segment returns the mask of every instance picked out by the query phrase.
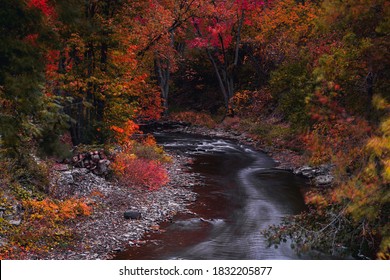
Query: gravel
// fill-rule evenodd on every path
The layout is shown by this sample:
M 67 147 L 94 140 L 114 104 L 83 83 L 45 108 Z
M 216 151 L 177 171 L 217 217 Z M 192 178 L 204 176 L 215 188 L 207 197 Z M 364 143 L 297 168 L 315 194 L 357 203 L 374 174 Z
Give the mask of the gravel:
M 186 172 L 188 169 L 187 164 L 191 159 L 182 155 L 172 154 L 173 163 L 167 166 L 170 182 L 165 186 L 155 191 L 128 188 L 107 180 L 92 173 L 85 169 L 79 168 L 57 171 L 53 178 L 60 187 L 56 194 L 59 198 L 71 195 L 76 196 L 87 196 L 89 204 L 93 205 L 93 212 L 91 216 L 75 220 L 70 226 L 75 230 L 75 240 L 71 247 L 64 249 L 54 249 L 43 255 L 30 255 L 29 259 L 77 260 L 92 259 L 111 259 L 115 253 L 123 250 L 128 246 L 138 246 L 144 243 L 143 236 L 149 231 L 159 231 L 159 223 L 170 219 L 179 212 L 186 214 L 188 205 L 196 201 L 196 194 L 189 187 L 199 180 L 196 174 Z M 140 213 L 140 217 L 136 219 L 126 219 L 124 213 L 130 211 Z

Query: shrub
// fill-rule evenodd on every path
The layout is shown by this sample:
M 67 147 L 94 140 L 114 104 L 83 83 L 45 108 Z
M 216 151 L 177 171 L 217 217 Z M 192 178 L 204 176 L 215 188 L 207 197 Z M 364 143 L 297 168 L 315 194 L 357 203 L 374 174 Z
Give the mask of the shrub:
M 146 187 L 151 190 L 155 190 L 166 184 L 168 181 L 168 175 L 166 170 L 162 167 L 160 163 L 154 160 L 139 158 L 134 154 L 129 153 L 125 151 L 116 156 L 114 163 L 113 162 L 112 167 L 116 175 L 118 176 L 120 183 L 127 186 Z
M 67 220 L 76 218 L 78 216 L 88 216 L 91 214 L 91 210 L 89 206 L 81 199 L 72 198 L 61 201 L 57 201 L 47 198 L 41 201 L 35 200 L 29 200 L 25 201 L 23 205 L 27 214 L 29 215 L 29 221 L 37 220 L 44 221 L 44 220 L 52 222 L 61 222 Z
M 270 91 L 265 88 L 257 91 L 253 91 L 245 90 L 239 91 L 232 97 L 231 101 L 231 105 L 233 108 L 236 115 L 243 117 L 250 117 L 257 116 L 268 113 L 266 110 L 269 110 L 269 107 L 273 105 L 271 104 L 272 98 Z
M 13 259 L 23 259 L 28 251 L 32 251 L 39 254 L 47 251 L 51 248 L 58 246 L 66 246 L 74 237 L 72 230 L 66 226 L 66 222 L 74 219 L 79 216 L 89 216 L 91 213 L 91 209 L 83 199 L 73 198 L 61 201 L 47 198 L 41 201 L 31 199 L 23 201 L 23 206 L 25 210 L 22 224 L 18 226 L 7 225 L 8 229 L 5 235 L 8 237 L 9 242 L 8 246 L 2 247 L 0 251 L 0 258 Z
M 212 119 L 210 115 L 205 113 L 190 111 L 185 111 L 187 112 L 182 112 L 171 114 L 171 119 L 175 121 L 181 121 L 190 123 L 193 125 L 204 126 L 209 128 L 213 128 L 216 126 L 216 122 Z
M 310 76 L 305 67 L 304 61 L 297 63 L 285 64 L 271 74 L 270 86 L 273 98 L 274 98 L 278 105 L 278 109 L 291 123 L 294 127 L 301 128 L 305 128 L 309 122 L 309 117 L 306 104 L 306 98 L 313 92 L 314 86 Z
M 156 141 L 152 135 L 148 135 L 145 139 L 142 140 L 142 142 L 138 142 L 134 141 L 131 146 L 131 153 L 135 154 L 137 158 L 141 158 L 149 160 L 153 160 L 157 161 L 161 163 L 166 163 L 171 161 L 171 158 L 167 155 L 165 154 L 163 149 L 161 146 L 157 145 Z

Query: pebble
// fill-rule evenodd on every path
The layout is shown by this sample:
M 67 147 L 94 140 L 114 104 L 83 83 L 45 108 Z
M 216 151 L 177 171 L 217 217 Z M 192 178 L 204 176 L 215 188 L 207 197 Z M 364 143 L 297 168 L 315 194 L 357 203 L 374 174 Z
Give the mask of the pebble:
M 73 196 L 87 196 L 93 191 L 98 191 L 105 196 L 93 196 L 93 212 L 90 217 L 76 221 L 73 226 L 78 238 L 72 248 L 70 257 L 68 249 L 53 249 L 45 255 L 36 256 L 30 253 L 29 259 L 75 259 L 79 260 L 86 259 L 111 259 L 116 251 L 123 250 L 128 246 L 143 246 L 146 242 L 141 240 L 147 232 L 152 230 L 159 231 L 159 223 L 170 219 L 177 213 L 184 213 L 188 211 L 187 206 L 195 201 L 197 196 L 188 186 L 187 181 L 196 184 L 200 184 L 201 180 L 196 174 L 184 172 L 188 169 L 186 165 L 191 159 L 183 155 L 178 158 L 173 154 L 173 163 L 167 167 L 170 172 L 170 182 L 165 186 L 155 191 L 147 192 L 118 185 L 94 174 L 83 168 L 76 168 L 64 171 L 54 170 L 56 176 L 51 176 L 58 181 L 52 183 L 58 185 L 56 196 L 62 198 Z M 127 211 L 137 212 L 141 214 L 141 219 L 125 219 L 123 214 Z

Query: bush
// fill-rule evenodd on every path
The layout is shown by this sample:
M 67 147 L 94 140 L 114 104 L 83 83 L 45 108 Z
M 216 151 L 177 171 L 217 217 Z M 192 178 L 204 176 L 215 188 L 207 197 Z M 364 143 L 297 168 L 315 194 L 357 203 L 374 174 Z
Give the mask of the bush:
M 153 160 L 157 161 L 161 163 L 166 163 L 171 161 L 171 158 L 167 155 L 165 153 L 162 147 L 156 144 L 156 142 L 153 136 L 152 135 L 148 135 L 142 142 L 138 142 L 134 141 L 131 146 L 131 152 L 135 154 L 137 158 L 141 158 L 149 160 Z
M 212 119 L 210 115 L 205 113 L 190 111 L 185 111 L 187 112 L 183 112 L 171 114 L 171 119 L 175 121 L 179 121 L 191 123 L 193 125 L 204 126 L 209 128 L 213 128 L 216 126 L 216 122 Z
M 313 92 L 314 86 L 305 67 L 303 62 L 297 63 L 285 64 L 271 74 L 270 87 L 272 95 L 278 105 L 278 109 L 291 123 L 293 127 L 301 128 L 305 128 L 310 122 L 309 116 L 307 110 L 305 99 Z
M 23 206 L 25 210 L 22 224 L 18 226 L 13 226 L 4 221 L 1 222 L 9 225 L 2 225 L 3 227 L 7 226 L 7 231 L 5 235 L 9 241 L 8 246 L 3 246 L 0 250 L 0 259 L 22 259 L 26 257 L 27 252 L 31 251 L 37 254 L 46 252 L 52 248 L 58 246 L 65 246 L 70 243 L 74 236 L 72 231 L 67 227 L 65 222 L 72 220 L 79 216 L 89 216 L 91 213 L 91 208 L 86 204 L 84 200 L 73 198 L 61 201 L 48 198 L 40 201 L 31 199 L 23 201 Z
M 168 181 L 168 175 L 166 170 L 162 167 L 160 163 L 154 160 L 139 158 L 134 154 L 124 151 L 117 155 L 113 164 L 112 165 L 114 172 L 118 177 L 120 183 L 126 186 L 133 187 L 146 187 L 151 190 L 155 190 L 166 184 Z
M 253 116 L 257 116 L 267 114 L 271 107 L 273 106 L 272 101 L 273 103 L 272 97 L 270 92 L 268 88 L 264 88 L 257 91 L 253 91 L 245 90 L 239 91 L 232 97 L 231 101 L 231 105 L 233 108 L 235 114 L 241 117 L 248 117 L 252 118 Z

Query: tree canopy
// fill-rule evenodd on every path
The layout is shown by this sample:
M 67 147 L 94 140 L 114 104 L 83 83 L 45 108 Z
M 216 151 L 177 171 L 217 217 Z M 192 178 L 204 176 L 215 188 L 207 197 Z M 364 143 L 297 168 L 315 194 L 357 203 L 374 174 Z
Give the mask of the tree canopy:
M 220 115 L 220 119 L 229 116 L 237 116 L 254 131 L 258 131 L 263 118 L 271 113 L 291 127 L 290 133 L 302 140 L 301 151 L 312 164 L 333 163 L 337 182 L 330 188 L 313 191 L 307 198 L 310 210 L 270 229 L 266 234 L 272 244 L 291 238 L 299 250 L 316 249 L 333 254 L 352 254 L 357 257 L 390 258 L 390 227 L 389 223 L 390 195 L 390 132 L 389 57 L 390 3 L 384 0 L 276 0 L 268 1 L 246 0 L 159 0 L 141 1 L 119 0 L 0 0 L 0 32 L 0 145 L 2 157 L 15 159 L 23 165 L 33 149 L 45 156 L 60 155 L 62 136 L 69 134 L 73 145 L 86 144 L 118 143 L 136 132 L 139 124 L 152 120 L 159 120 L 163 114 L 183 110 L 192 110 Z M 125 156 L 122 163 L 133 162 L 131 157 Z

